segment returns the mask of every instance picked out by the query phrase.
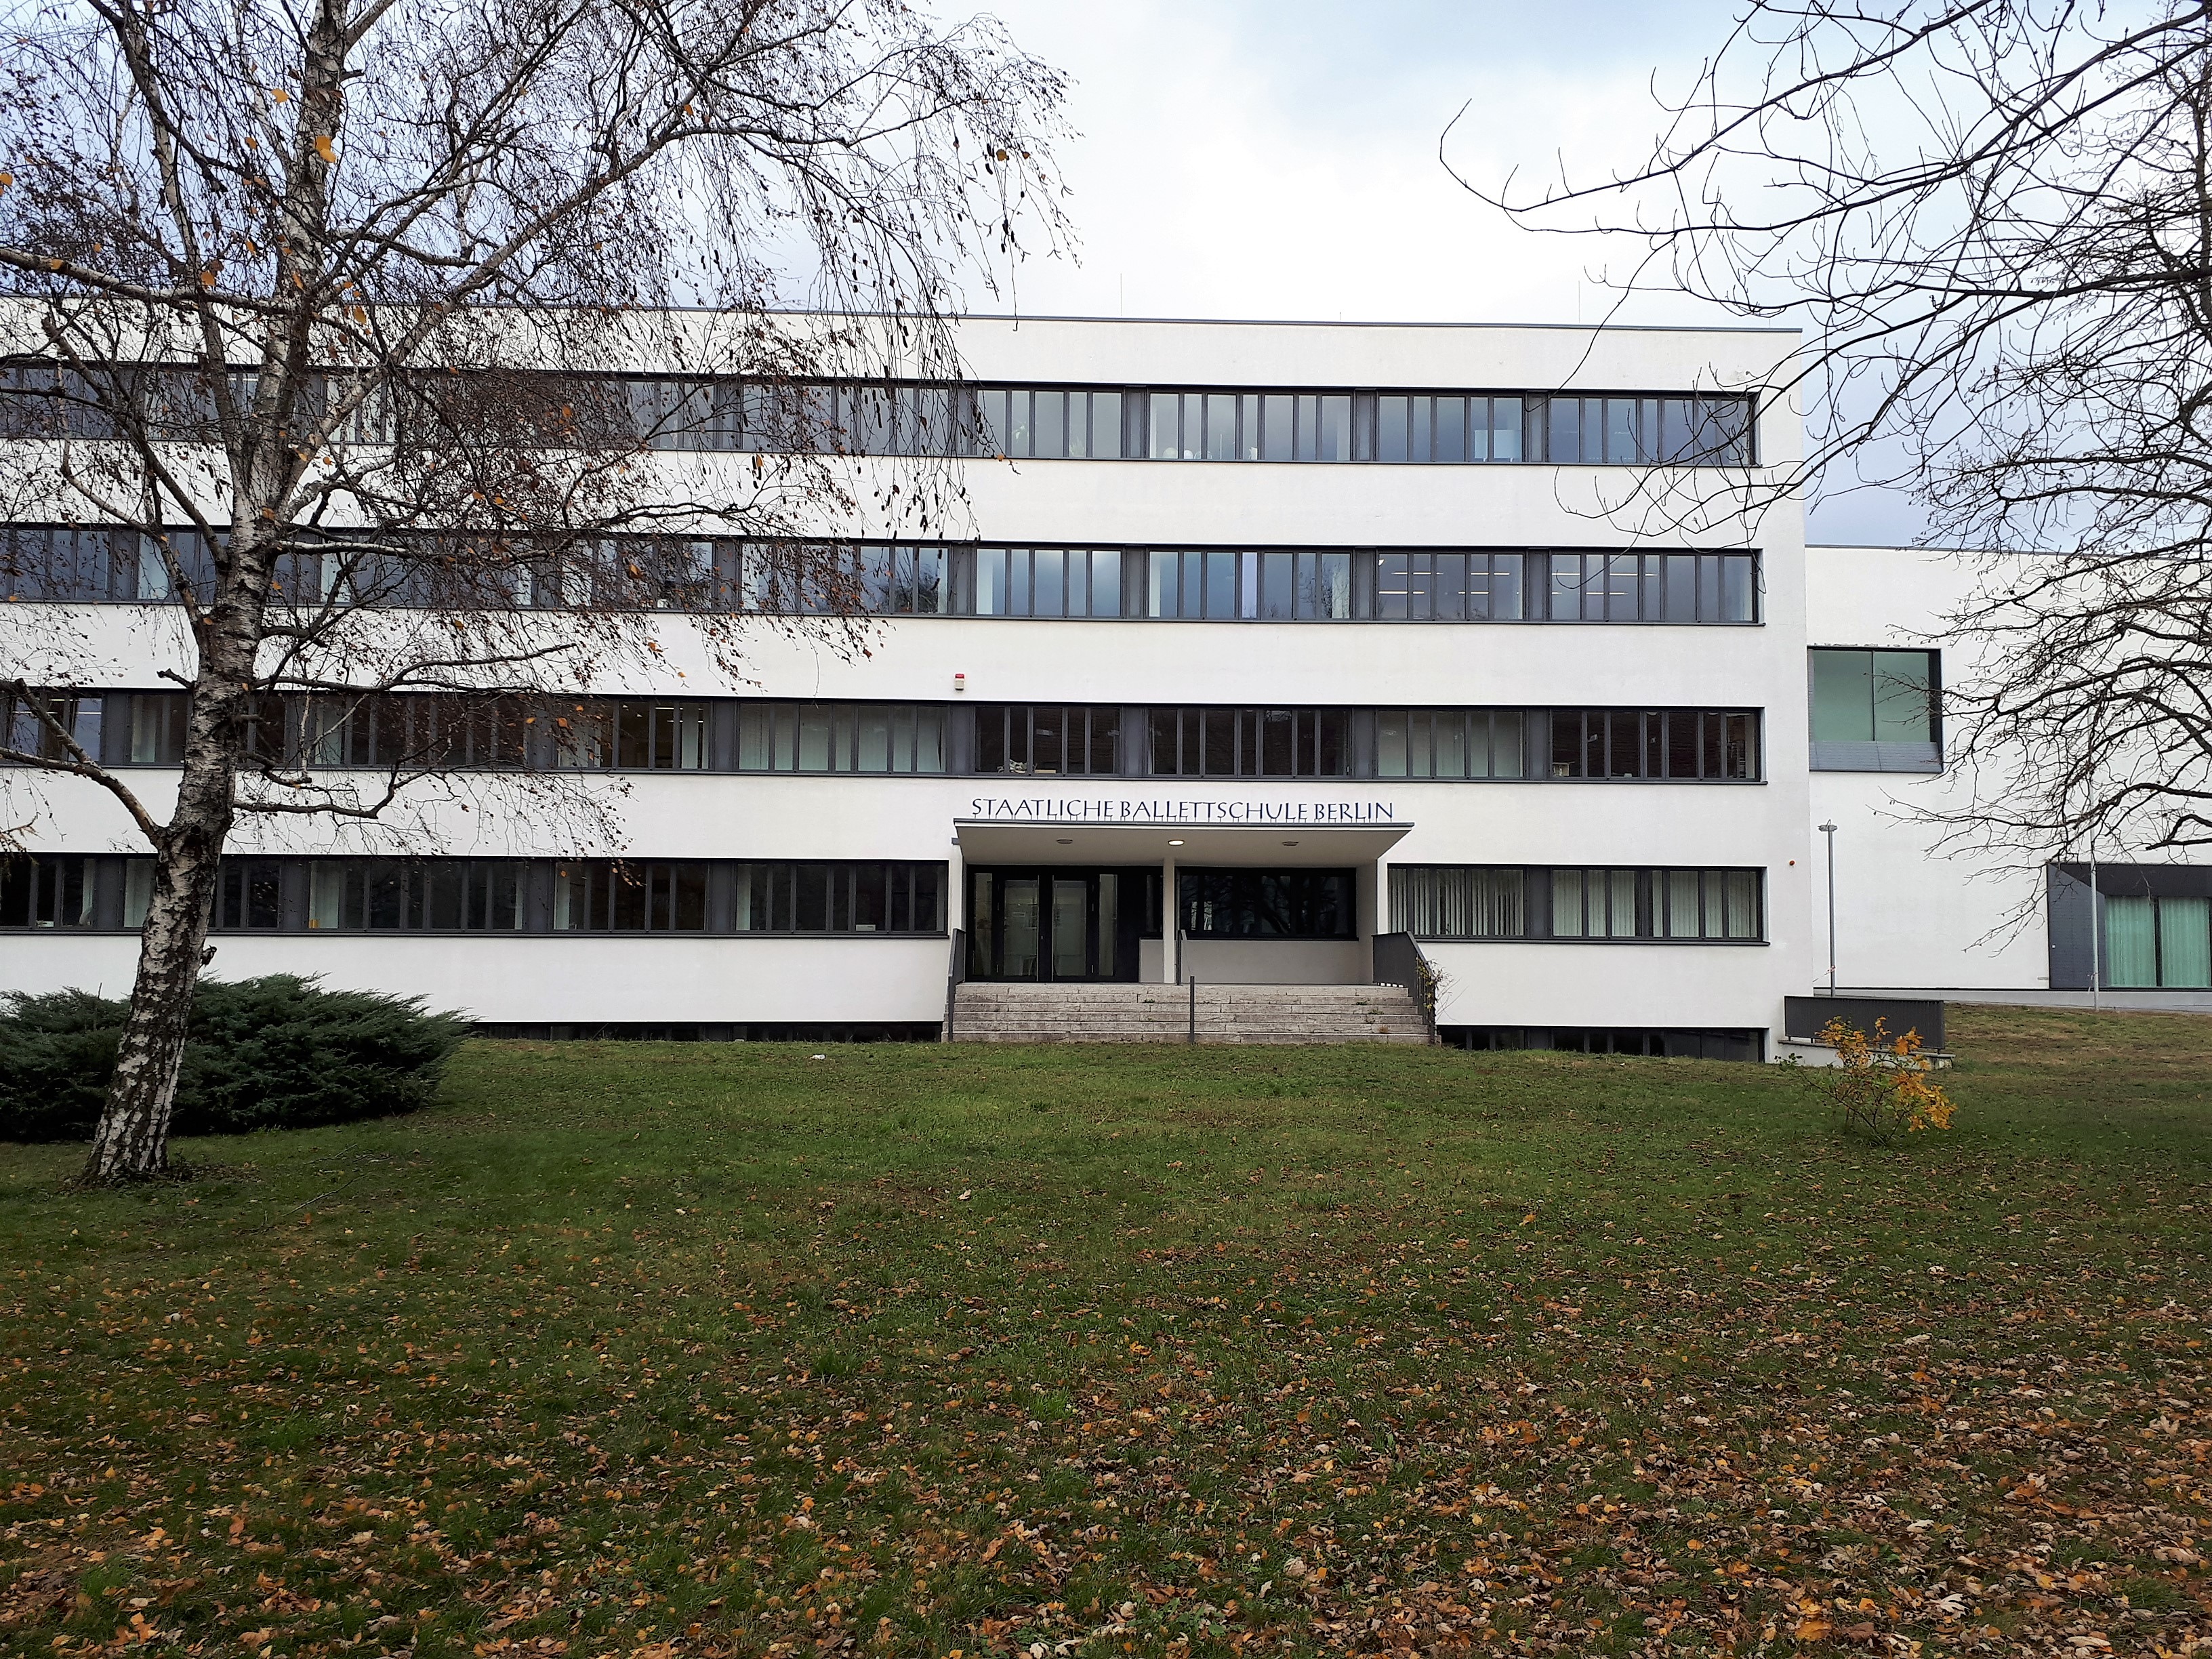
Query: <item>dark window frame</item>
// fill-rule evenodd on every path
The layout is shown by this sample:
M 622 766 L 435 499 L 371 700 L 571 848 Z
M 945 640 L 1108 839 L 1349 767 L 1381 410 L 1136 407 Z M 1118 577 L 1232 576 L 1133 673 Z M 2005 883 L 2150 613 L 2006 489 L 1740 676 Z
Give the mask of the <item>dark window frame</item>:
M 1429 944 L 1537 944 L 1745 947 L 1770 944 L 1770 884 L 1767 867 L 1714 864 L 1658 866 L 1614 862 L 1601 865 L 1413 863 L 1389 866 L 1386 901 L 1392 927 Z M 1517 877 L 1512 904 L 1522 927 L 1521 933 L 1452 933 L 1425 932 L 1407 927 L 1400 906 L 1418 901 L 1403 890 L 1417 878 L 1447 875 Z M 1728 933 L 1730 878 L 1748 877 L 1754 925 L 1750 933 Z M 1697 933 L 1682 932 L 1674 915 L 1684 877 L 1694 878 Z M 1578 913 L 1570 931 L 1560 931 L 1560 900 L 1571 887 Z M 1601 877 L 1595 897 L 1605 907 L 1604 932 L 1593 931 L 1592 876 Z M 1624 895 L 1618 877 L 1629 877 L 1631 890 Z M 1721 932 L 1705 931 L 1717 915 Z M 1616 914 L 1625 899 L 1628 915 Z

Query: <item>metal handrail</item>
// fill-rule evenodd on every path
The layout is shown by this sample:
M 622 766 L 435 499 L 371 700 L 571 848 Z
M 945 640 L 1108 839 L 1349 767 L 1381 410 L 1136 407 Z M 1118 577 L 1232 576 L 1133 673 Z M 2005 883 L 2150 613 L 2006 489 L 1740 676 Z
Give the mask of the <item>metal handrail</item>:
M 955 1041 L 954 1028 L 957 987 L 964 981 L 964 929 L 954 928 L 951 934 L 951 946 L 946 983 L 944 1040 L 948 1044 Z
M 1436 1018 L 1437 971 L 1410 933 L 1376 933 L 1372 939 L 1375 982 L 1402 986 L 1410 993 L 1424 1021 L 1428 1042 L 1432 1045 L 1441 1041 Z

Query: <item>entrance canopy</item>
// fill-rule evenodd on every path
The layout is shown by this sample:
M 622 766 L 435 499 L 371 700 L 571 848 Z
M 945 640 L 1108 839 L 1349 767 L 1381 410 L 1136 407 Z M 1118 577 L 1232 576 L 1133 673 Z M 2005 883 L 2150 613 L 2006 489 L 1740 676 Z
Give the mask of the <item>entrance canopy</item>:
M 1355 825 L 1139 824 L 955 819 L 954 832 L 966 860 L 972 864 L 1122 866 L 1180 864 L 1256 867 L 1341 866 L 1373 861 L 1401 840 L 1413 826 L 1404 823 L 1367 823 Z

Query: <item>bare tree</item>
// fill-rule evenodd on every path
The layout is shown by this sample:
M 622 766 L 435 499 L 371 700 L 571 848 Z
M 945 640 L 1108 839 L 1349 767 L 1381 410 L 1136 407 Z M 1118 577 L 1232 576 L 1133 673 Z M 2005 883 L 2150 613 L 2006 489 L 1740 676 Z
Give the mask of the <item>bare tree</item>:
M 532 713 L 529 698 L 621 664 L 659 661 L 672 628 L 720 672 L 737 671 L 741 616 L 710 538 L 785 538 L 749 579 L 805 591 L 824 627 L 851 611 L 851 572 L 826 538 L 856 510 L 921 528 L 957 504 L 956 410 L 925 388 L 958 379 L 951 328 L 961 270 L 1007 264 L 1024 223 L 1054 243 L 1064 232 L 1048 153 L 1062 87 L 988 21 L 942 29 L 893 0 L 316 0 L 301 9 L 250 0 L 29 0 L 7 7 L 0 80 L 0 336 L 6 506 L 44 532 L 14 538 L 14 595 L 79 598 L 88 544 L 178 618 L 169 676 L 189 694 L 173 805 L 163 806 L 79 741 L 61 694 L 87 672 L 81 612 L 0 605 L 0 684 L 17 712 L 2 761 L 104 789 L 153 849 L 153 875 L 128 1023 L 86 1178 L 112 1182 L 158 1172 L 221 852 L 238 822 L 315 815 L 381 822 Z M 398 691 L 431 694 L 380 771 L 337 774 L 319 766 L 348 718 Z M 907 462 L 848 463 L 849 449 L 904 451 Z
M 1754 3 L 1741 14 L 1641 164 L 1605 180 L 1471 188 L 1527 226 L 1632 240 L 1645 255 L 1617 287 L 1690 293 L 1747 317 L 1802 321 L 1805 349 L 1773 394 L 1802 397 L 1813 431 L 1806 460 L 1753 487 L 1754 511 L 1808 489 L 1905 489 L 1925 510 L 1924 544 L 1983 551 L 1974 592 L 1949 623 L 1980 658 L 1978 672 L 1947 692 L 1958 757 L 1990 781 L 1985 795 L 1947 817 L 1954 836 L 2033 860 L 2100 842 L 2177 850 L 2212 842 L 2212 9 L 2197 3 L 2073 3 L 2071 0 L 1904 0 L 1888 8 Z

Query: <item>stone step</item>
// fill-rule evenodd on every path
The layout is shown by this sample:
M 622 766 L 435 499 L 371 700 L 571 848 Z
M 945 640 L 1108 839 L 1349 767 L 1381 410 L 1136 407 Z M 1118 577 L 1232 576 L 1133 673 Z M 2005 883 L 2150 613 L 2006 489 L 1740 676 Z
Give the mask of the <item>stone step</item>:
M 1190 1040 L 1192 1012 L 1189 988 L 1149 984 L 1082 984 L 963 983 L 955 991 L 955 1040 L 983 1042 L 1186 1042 Z M 1313 985 L 1200 985 L 1197 991 L 1196 1025 L 1199 1042 L 1220 1044 L 1275 1044 L 1368 1042 L 1425 1044 L 1428 1035 L 1414 1001 L 1401 988 L 1366 984 Z

